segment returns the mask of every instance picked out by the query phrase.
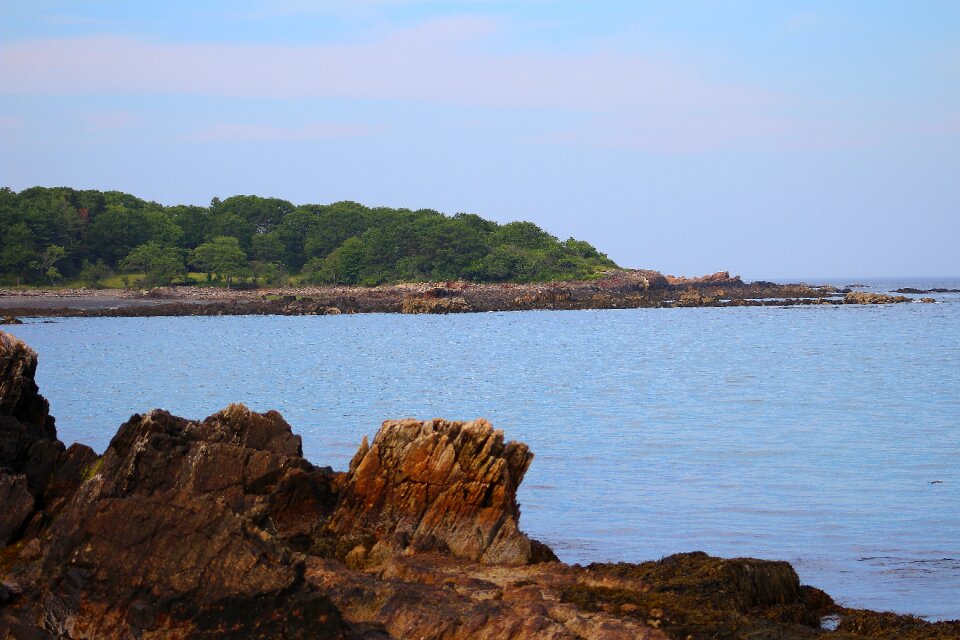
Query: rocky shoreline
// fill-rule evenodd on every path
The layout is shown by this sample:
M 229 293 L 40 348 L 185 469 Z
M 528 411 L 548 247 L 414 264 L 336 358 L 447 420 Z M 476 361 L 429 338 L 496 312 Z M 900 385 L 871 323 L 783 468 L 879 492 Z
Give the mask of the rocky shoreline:
M 119 429 L 102 456 L 83 445 L 66 446 L 57 439 L 55 421 L 35 382 L 37 355 L 19 339 L 0 331 L 0 537 L 0 638 L 303 638 L 384 640 L 390 638 L 468 639 L 758 639 L 960 638 L 960 621 L 929 623 L 914 617 L 842 608 L 819 589 L 802 585 L 789 563 L 745 558 L 719 559 L 695 551 L 640 564 L 565 565 L 547 547 L 521 532 L 516 492 L 534 456 L 525 443 L 509 442 L 487 422 L 387 421 L 370 443 L 364 439 L 346 472 L 316 466 L 303 458 L 301 441 L 278 412 L 256 413 L 234 404 L 202 421 L 187 420 L 160 410 L 133 416 Z
M 226 290 L 219 288 L 175 287 L 109 292 L 90 290 L 62 290 L 32 291 L 0 290 L 0 309 L 4 315 L 30 317 L 107 317 L 257 315 L 329 315 L 345 313 L 425 313 L 434 314 L 529 310 L 629 309 L 633 308 L 779 306 L 906 303 L 912 298 L 856 291 L 827 285 L 747 283 L 725 271 L 694 279 L 665 276 L 657 271 L 629 270 L 613 272 L 598 280 L 527 284 L 480 284 L 461 282 L 404 284 L 376 287 L 292 287 L 250 290 Z

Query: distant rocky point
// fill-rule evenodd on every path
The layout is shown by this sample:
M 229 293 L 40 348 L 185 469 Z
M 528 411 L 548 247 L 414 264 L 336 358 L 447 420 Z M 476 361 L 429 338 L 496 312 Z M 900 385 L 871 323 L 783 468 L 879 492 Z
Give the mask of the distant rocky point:
M 909 287 L 895 289 L 893 293 L 908 294 L 918 294 L 941 293 L 960 293 L 960 289 L 940 288 L 924 289 L 920 289 Z
M 520 511 L 515 494 L 533 457 L 526 444 L 508 441 L 487 422 L 389 421 L 370 442 L 365 439 L 346 472 L 315 466 L 303 458 L 301 440 L 277 412 L 256 413 L 236 403 L 200 422 L 156 410 L 130 418 L 118 431 L 102 456 L 82 445 L 64 446 L 57 438 L 55 422 L 35 382 L 37 355 L 19 339 L 0 331 L 0 610 L 0 638 L 35 639 L 68 638 L 112 639 L 255 638 L 384 640 L 389 638 L 590 640 L 719 638 L 740 639 L 957 638 L 960 622 L 930 624 L 913 617 L 843 609 L 822 591 L 802 585 L 789 563 L 740 558 L 727 560 L 691 552 L 641 564 L 596 564 L 586 567 L 563 565 L 546 545 L 529 538 L 519 528 Z M 829 616 L 838 630 L 823 631 L 820 621 Z
M 748 283 L 726 271 L 695 278 L 675 277 L 648 270 L 612 270 L 599 280 L 567 281 L 527 284 L 480 284 L 468 282 L 417 283 L 371 287 L 314 286 L 247 290 L 231 290 L 209 287 L 160 287 L 151 289 L 107 292 L 92 290 L 64 290 L 32 291 L 0 290 L 0 309 L 10 316 L 37 317 L 76 316 L 96 317 L 112 316 L 317 315 L 378 312 L 382 313 L 437 314 L 499 311 L 655 308 L 881 304 L 909 302 L 908 297 L 856 292 L 828 285 L 780 284 L 762 281 Z

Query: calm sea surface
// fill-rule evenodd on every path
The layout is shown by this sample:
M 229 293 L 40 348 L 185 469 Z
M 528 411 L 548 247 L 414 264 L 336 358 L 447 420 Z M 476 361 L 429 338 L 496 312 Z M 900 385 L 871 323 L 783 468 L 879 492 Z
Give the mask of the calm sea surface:
M 793 563 L 804 582 L 824 589 L 845 605 L 912 613 L 936 619 L 960 618 L 960 295 L 942 294 L 938 304 L 853 307 L 629 310 L 584 312 L 526 312 L 436 316 L 229 317 L 211 318 L 69 319 L 4 328 L 28 341 L 40 354 L 39 385 L 51 403 L 62 440 L 85 442 L 102 452 L 119 425 L 133 413 L 161 406 L 185 417 L 202 418 L 237 400 L 258 410 L 279 409 L 300 435 L 309 460 L 343 469 L 364 435 L 372 435 L 385 418 L 487 418 L 510 438 L 527 442 L 537 456 L 520 491 L 523 529 L 553 547 L 568 562 L 653 559 L 676 552 L 700 549 L 714 554 L 782 559 Z M 960 287 L 960 281 L 874 283 L 881 292 L 902 285 Z

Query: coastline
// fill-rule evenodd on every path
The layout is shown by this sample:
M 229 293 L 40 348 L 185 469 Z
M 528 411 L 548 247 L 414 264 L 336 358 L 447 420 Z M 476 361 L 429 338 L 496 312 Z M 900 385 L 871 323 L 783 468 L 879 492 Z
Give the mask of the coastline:
M 207 287 L 163 287 L 146 290 L 111 290 L 65 289 L 31 290 L 0 289 L 0 315 L 31 317 L 110 317 L 252 315 L 327 315 L 362 313 L 428 313 L 433 314 L 531 310 L 557 310 L 822 305 L 897 303 L 913 301 L 906 296 L 868 293 L 832 285 L 782 284 L 760 281 L 748 283 L 724 271 L 700 278 L 676 278 L 653 271 L 619 271 L 594 281 L 571 281 L 529 284 L 481 284 L 462 282 L 397 284 L 372 287 L 313 286 L 309 287 L 279 287 L 244 290 Z

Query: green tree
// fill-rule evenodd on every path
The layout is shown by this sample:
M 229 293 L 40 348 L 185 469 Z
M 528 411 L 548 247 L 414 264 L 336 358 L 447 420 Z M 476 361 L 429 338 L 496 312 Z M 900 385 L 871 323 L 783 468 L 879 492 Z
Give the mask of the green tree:
M 284 247 L 282 261 L 291 269 L 298 270 L 303 266 L 308 257 L 305 252 L 305 240 L 317 229 L 322 226 L 322 220 L 320 214 L 315 211 L 313 207 L 300 207 L 286 216 L 274 232 Z
M 79 275 L 81 280 L 85 286 L 92 288 L 102 288 L 104 280 L 112 275 L 112 271 L 102 260 L 98 260 L 95 264 L 88 261 L 84 261 Z
M 131 209 L 119 204 L 108 204 L 105 210 L 91 223 L 87 238 L 91 259 L 102 259 L 109 265 L 116 265 L 135 248 L 150 241 L 153 226 L 149 218 L 142 209 Z
M 248 268 L 247 258 L 237 238 L 230 236 L 218 236 L 191 251 L 190 263 L 208 274 L 208 281 L 212 280 L 212 274 L 216 273 L 226 279 L 227 287 L 231 286 L 233 278 L 242 275 Z
M 261 280 L 268 285 L 283 285 L 287 283 L 288 279 L 288 273 L 283 264 L 259 261 L 254 261 L 250 263 L 250 271 L 255 285 Z
M 325 207 L 314 207 L 317 216 L 316 223 L 305 236 L 303 247 L 304 253 L 307 258 L 326 257 L 349 238 L 358 237 L 371 226 L 371 215 L 369 210 L 364 206 L 354 202 L 345 201 L 335 203 Z
M 534 223 L 525 221 L 517 221 L 503 225 L 493 233 L 493 241 L 495 245 L 512 245 L 524 249 L 545 249 L 557 243 L 557 238 L 546 232 Z
M 301 272 L 304 277 L 304 282 L 311 284 L 331 284 L 336 285 L 338 284 L 333 257 L 325 258 L 313 258 L 305 264 Z
M 66 256 L 66 251 L 63 246 L 55 245 L 49 245 L 38 259 L 31 263 L 31 268 L 38 272 L 49 280 L 51 284 L 60 279 L 61 275 L 56 265 Z
M 39 257 L 35 248 L 35 239 L 28 225 L 22 221 L 9 227 L 3 235 L 0 247 L 0 267 L 6 273 L 14 275 L 16 279 L 16 284 L 19 288 L 21 282 L 21 278 L 29 275 L 31 264 L 37 261 Z
M 163 286 L 171 284 L 174 279 L 184 277 L 186 273 L 183 252 L 178 248 L 162 244 L 158 242 L 149 242 L 135 248 L 121 261 L 120 266 L 123 270 L 132 272 L 141 271 L 145 273 L 144 284 L 148 286 Z
M 178 205 L 167 209 L 167 212 L 180 230 L 180 246 L 184 248 L 193 248 L 203 243 L 207 239 L 210 222 L 210 210 L 204 207 Z
M 255 260 L 272 263 L 281 261 L 284 253 L 284 246 L 278 233 L 272 232 L 270 233 L 258 234 L 252 237 L 252 255 Z
M 253 234 L 263 234 L 271 231 L 278 226 L 284 217 L 296 208 L 289 202 L 276 198 L 266 198 L 250 195 L 238 195 L 226 199 L 218 204 L 216 213 L 217 217 L 228 214 L 236 215 L 237 219 L 242 220 L 244 227 L 249 228 Z
M 18 208 L 17 221 L 26 223 L 30 229 L 36 247 L 62 246 L 67 254 L 71 254 L 78 244 L 81 221 L 76 210 L 72 207 L 67 197 L 72 190 L 35 187 L 22 191 L 18 196 Z
M 341 246 L 331 253 L 327 261 L 328 276 L 334 284 L 359 284 L 365 270 L 369 265 L 368 257 L 369 253 L 363 242 L 358 237 L 350 237 Z

